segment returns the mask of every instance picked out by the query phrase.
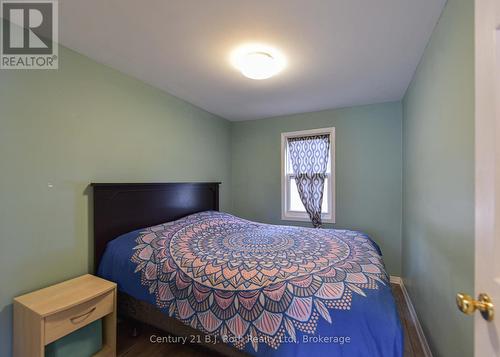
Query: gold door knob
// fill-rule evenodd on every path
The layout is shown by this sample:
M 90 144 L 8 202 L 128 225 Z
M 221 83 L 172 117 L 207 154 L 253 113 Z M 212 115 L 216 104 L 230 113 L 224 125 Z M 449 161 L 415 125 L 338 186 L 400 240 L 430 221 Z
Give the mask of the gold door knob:
M 494 317 L 494 305 L 491 299 L 487 294 L 483 293 L 479 294 L 478 300 L 474 300 L 471 296 L 463 293 L 458 293 L 456 297 L 456 303 L 459 310 L 465 314 L 472 315 L 476 310 L 480 311 L 483 318 L 488 321 L 492 321 Z

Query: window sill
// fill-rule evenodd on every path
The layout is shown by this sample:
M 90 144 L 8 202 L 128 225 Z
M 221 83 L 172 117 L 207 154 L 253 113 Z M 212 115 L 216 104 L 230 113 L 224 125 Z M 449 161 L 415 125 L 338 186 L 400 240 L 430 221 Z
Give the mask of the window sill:
M 308 215 L 297 214 L 291 213 L 282 213 L 281 218 L 281 220 L 286 221 L 308 222 L 310 222 L 310 219 Z M 322 216 L 322 222 L 331 224 L 335 223 L 335 218 L 329 215 L 327 216 Z

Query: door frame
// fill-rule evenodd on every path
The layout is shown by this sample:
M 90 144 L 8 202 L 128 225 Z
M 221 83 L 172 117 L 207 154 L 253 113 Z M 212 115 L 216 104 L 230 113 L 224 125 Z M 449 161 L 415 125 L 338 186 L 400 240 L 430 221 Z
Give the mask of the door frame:
M 499 243 L 495 244 L 496 237 L 500 237 L 500 159 L 500 146 L 494 143 L 500 141 L 498 117 L 500 107 L 497 99 L 499 94 L 499 77 L 497 60 L 500 54 L 497 49 L 500 45 L 500 0 L 475 0 L 475 7 L 475 182 L 475 296 L 484 291 L 493 296 L 498 310 L 500 301 L 496 301 L 500 295 L 500 283 L 495 283 L 496 272 L 500 272 L 500 263 L 495 267 L 490 264 L 495 261 L 495 257 L 499 258 Z M 489 323 L 482 319 L 481 314 L 474 314 L 474 350 L 475 356 L 500 356 L 500 317 L 496 317 L 495 321 Z

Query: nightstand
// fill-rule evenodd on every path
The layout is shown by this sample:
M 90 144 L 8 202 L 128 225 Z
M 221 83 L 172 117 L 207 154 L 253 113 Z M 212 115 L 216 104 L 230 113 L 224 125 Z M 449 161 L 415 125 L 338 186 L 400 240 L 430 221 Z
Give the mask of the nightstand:
M 103 325 L 103 348 L 95 356 L 116 356 L 116 299 L 117 293 L 116 284 L 92 275 L 88 274 L 36 291 L 14 298 L 13 351 L 15 357 L 35 357 L 44 356 L 46 345 L 101 318 Z

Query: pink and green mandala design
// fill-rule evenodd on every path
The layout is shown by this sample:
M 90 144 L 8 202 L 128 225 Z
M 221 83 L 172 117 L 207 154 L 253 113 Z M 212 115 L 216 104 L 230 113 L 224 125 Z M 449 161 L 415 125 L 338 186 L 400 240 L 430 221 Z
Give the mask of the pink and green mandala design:
M 319 229 L 261 224 L 245 220 L 221 212 L 203 212 L 144 230 L 138 238 L 132 261 L 137 264 L 136 271 L 141 273 L 141 281 L 155 297 L 158 307 L 167 309 L 170 315 L 192 327 L 214 336 L 228 336 L 242 350 L 249 341 L 257 352 L 259 340 L 277 349 L 283 336 L 287 335 L 295 340 L 297 331 L 311 334 L 315 332 L 320 318 L 332 323 L 333 309 L 350 310 L 353 294 L 366 295 L 364 291 L 368 289 L 378 289 L 379 284 L 386 284 L 388 280 L 381 258 L 371 241 L 363 234 L 351 231 Z

